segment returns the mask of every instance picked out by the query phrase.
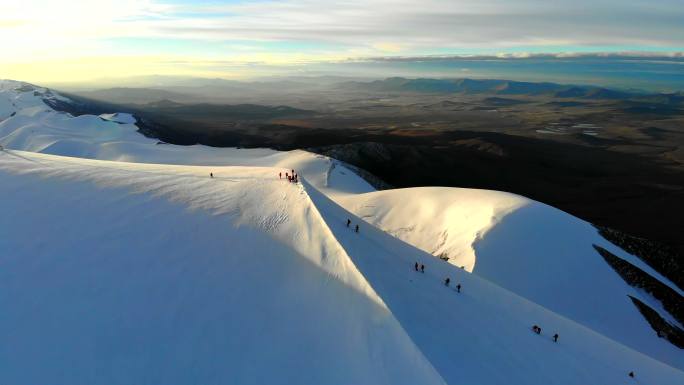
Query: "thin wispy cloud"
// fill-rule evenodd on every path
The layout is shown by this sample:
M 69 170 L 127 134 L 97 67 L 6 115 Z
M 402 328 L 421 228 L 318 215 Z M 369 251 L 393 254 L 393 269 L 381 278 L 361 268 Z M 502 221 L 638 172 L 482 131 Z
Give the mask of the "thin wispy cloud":
M 81 57 L 135 58 L 154 57 L 161 61 L 178 60 L 201 60 L 262 61 L 279 63 L 381 56 L 410 56 L 452 54 L 498 54 L 519 55 L 530 52 L 639 51 L 675 52 L 684 50 L 684 8 L 680 0 L 660 0 L 656 3 L 639 0 L 579 0 L 568 2 L 532 0 L 424 0 L 419 2 L 402 0 L 330 1 L 295 0 L 285 1 L 190 1 L 154 0 L 141 1 L 119 0 L 57 2 L 44 0 L 18 2 L 1 0 L 0 27 L 1 60 L 8 64 L 56 60 L 71 60 Z M 159 70 L 150 62 L 149 70 Z

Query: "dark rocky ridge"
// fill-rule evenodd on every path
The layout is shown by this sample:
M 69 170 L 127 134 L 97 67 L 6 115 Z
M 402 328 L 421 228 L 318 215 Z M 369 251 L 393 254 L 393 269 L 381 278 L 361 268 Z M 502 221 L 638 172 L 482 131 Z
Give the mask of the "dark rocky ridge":
M 680 324 L 684 324 L 684 298 L 674 290 L 634 265 L 616 256 L 607 250 L 597 245 L 593 245 L 596 250 L 628 285 L 642 289 L 661 302 L 665 310 L 673 316 Z M 676 325 L 670 324 L 661 317 L 657 312 L 646 305 L 642 303 L 637 306 L 639 309 L 659 335 L 664 336 L 671 342 L 679 347 L 684 349 L 684 345 L 677 345 L 679 343 L 684 340 L 684 331 Z M 645 310 L 645 307 L 649 307 L 650 311 Z M 655 313 L 658 317 L 656 317 L 651 313 Z
M 655 331 L 660 338 L 664 338 L 674 345 L 684 350 L 684 330 L 674 325 L 672 325 L 664 319 L 652 308 L 635 297 L 629 296 L 629 297 L 640 312 Z
M 684 266 L 676 252 L 670 247 L 661 243 L 650 240 L 629 235 L 607 227 L 596 226 L 601 236 L 618 246 L 629 253 L 638 257 L 669 279 L 681 289 L 684 289 Z

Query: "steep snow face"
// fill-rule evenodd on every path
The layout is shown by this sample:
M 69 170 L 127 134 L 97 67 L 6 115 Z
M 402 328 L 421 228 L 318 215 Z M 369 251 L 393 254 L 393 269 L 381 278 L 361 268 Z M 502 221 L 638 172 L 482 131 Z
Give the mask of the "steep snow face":
M 494 191 L 467 189 L 424 187 L 381 191 L 358 195 L 343 197 L 338 200 L 343 206 L 387 232 L 433 255 L 448 259 L 450 263 L 471 272 L 478 262 L 473 245 L 476 240 L 486 235 L 487 231 L 506 215 L 531 202 L 527 199 L 513 194 Z
M 684 353 L 664 339 L 659 338 L 629 298 L 630 295 L 652 305 L 666 319 L 673 320 L 659 302 L 646 293 L 625 283 L 594 249 L 593 244 L 599 245 L 642 269 L 682 294 L 681 290 L 643 262 L 603 239 L 590 224 L 552 207 L 518 196 L 502 192 L 451 188 L 413 188 L 374 192 L 339 198 L 340 203 L 355 214 L 385 231 L 433 255 L 449 257 L 448 262 L 480 276 L 557 313 L 585 325 L 602 334 L 678 368 L 684 368 Z
M 607 336 L 679 368 L 684 368 L 684 355 L 680 349 L 658 337 L 644 318 L 637 310 L 628 296 L 632 296 L 652 305 L 666 319 L 673 320 L 658 301 L 642 290 L 628 285 L 604 260 L 591 245 L 599 245 L 640 268 L 667 285 L 680 294 L 684 294 L 678 287 L 637 258 L 629 254 L 602 238 L 591 224 L 539 202 L 534 202 L 507 215 L 481 239 L 474 244 L 480 263 L 476 265 L 474 272 L 549 309 L 573 319 Z
M 76 159 L 8 150 L 0 153 L 0 206 L 3 237 L 0 246 L 0 329 L 13 331 L 0 337 L 0 382 L 10 384 L 37 383 L 198 383 L 445 384 L 624 384 L 633 369 L 642 383 L 681 384 L 683 373 L 624 346 L 465 271 L 442 261 L 369 225 L 341 207 L 303 178 L 301 184 L 291 184 L 277 177 L 278 168 L 166 166 Z M 535 322 L 545 327 L 543 335 L 535 335 L 528 329 Z M 346 227 L 346 218 L 362 225 L 359 234 Z M 426 265 L 425 274 L 413 270 L 414 261 Z M 549 338 L 556 331 L 562 336 L 557 344 Z M 449 288 L 442 283 L 445 277 L 453 279 Z M 452 287 L 462 283 L 461 294 Z

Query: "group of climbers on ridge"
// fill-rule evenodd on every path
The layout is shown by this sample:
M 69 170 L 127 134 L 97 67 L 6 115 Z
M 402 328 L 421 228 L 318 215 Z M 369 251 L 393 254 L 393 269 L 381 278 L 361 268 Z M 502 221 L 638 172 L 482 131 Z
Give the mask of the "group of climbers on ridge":
M 293 169 L 291 169 L 290 172 L 285 172 L 285 178 L 289 181 L 287 182 L 298 183 L 298 174 L 294 172 L 296 171 Z M 279 179 L 282 179 L 283 175 L 283 173 L 281 172 L 279 172 Z

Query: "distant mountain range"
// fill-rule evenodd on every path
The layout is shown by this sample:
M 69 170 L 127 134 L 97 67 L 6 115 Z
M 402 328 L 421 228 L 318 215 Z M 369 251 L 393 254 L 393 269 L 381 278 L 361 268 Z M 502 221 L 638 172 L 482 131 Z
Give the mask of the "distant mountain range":
M 679 104 L 684 103 L 684 92 L 666 94 L 619 90 L 593 86 L 571 85 L 543 82 L 528 82 L 492 79 L 443 79 L 421 78 L 413 79 L 398 77 L 387 78 L 387 79 L 368 82 L 353 81 L 340 83 L 336 86 L 341 89 L 350 90 L 386 92 L 446 93 L 511 95 L 528 96 L 545 96 L 557 98 L 575 98 L 601 100 L 614 100 L 635 99 L 666 104 Z
M 453 94 L 499 96 L 542 97 L 558 99 L 580 99 L 588 101 L 624 101 L 628 100 L 658 105 L 681 107 L 684 103 L 684 92 L 662 93 L 651 93 L 639 90 L 616 89 L 587 85 L 573 85 L 544 82 L 530 82 L 499 79 L 487 79 L 411 78 L 395 77 L 371 81 L 325 79 L 319 84 L 316 77 L 310 79 L 250 81 L 232 81 L 217 79 L 198 79 L 188 80 L 182 83 L 163 84 L 141 87 L 117 87 L 73 92 L 82 97 L 124 105 L 145 105 L 162 101 L 169 101 L 185 104 L 233 104 L 240 95 L 252 97 L 252 104 L 262 104 L 254 101 L 274 96 L 286 97 L 295 94 L 312 94 L 318 92 L 356 92 Z

